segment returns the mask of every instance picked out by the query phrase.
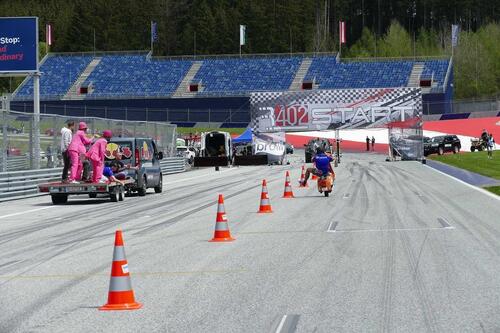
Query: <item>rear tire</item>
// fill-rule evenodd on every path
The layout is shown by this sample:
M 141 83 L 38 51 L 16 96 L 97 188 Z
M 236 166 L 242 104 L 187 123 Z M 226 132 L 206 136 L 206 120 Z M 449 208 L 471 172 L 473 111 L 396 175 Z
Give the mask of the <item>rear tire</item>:
M 471 147 L 471 152 L 475 152 L 476 147 L 475 149 L 475 147 Z
M 155 187 L 154 188 L 155 193 L 162 193 L 163 185 L 162 175 L 160 174 L 159 184 Z
M 54 195 L 51 195 L 52 202 L 54 205 L 65 204 L 66 204 L 68 199 L 68 195 L 52 194 Z
M 121 189 L 118 196 L 118 200 L 120 201 L 124 201 L 124 191 L 122 190 Z
M 324 195 L 325 197 L 329 197 L 330 192 L 326 191 L 325 190 Z
M 110 192 L 109 196 L 110 194 L 110 201 L 113 202 L 118 202 L 118 196 L 119 196 L 116 190 L 114 189 Z
M 457 154 L 459 151 L 459 147 L 458 146 L 454 146 L 453 151 L 454 154 Z
M 137 191 L 139 196 L 144 196 L 146 195 L 147 187 L 147 180 L 145 176 L 144 177 L 141 186 Z

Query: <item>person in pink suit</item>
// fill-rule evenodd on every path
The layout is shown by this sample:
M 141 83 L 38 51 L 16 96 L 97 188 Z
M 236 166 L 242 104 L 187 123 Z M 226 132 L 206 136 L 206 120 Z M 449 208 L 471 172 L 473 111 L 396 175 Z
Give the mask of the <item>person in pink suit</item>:
M 80 122 L 78 130 L 75 135 L 73 135 L 71 142 L 67 149 L 69 156 L 70 160 L 71 168 L 70 176 L 68 180 L 71 183 L 77 183 L 81 180 L 83 165 L 80 155 L 85 154 L 86 150 L 85 146 L 91 144 L 93 141 L 86 136 L 87 126 L 85 122 Z
M 92 183 L 96 183 L 100 182 L 103 173 L 105 156 L 106 147 L 108 142 L 112 136 L 112 132 L 109 130 L 104 130 L 102 136 L 102 137 L 95 141 L 95 142 L 89 150 L 86 155 L 92 164 L 93 172 L 92 179 Z

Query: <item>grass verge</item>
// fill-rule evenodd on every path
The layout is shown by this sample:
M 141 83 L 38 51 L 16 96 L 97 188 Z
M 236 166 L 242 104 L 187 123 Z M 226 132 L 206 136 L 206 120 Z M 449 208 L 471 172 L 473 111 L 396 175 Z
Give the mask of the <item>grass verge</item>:
M 488 159 L 486 151 L 480 152 L 471 152 L 456 154 L 432 155 L 427 158 L 434 160 L 479 174 L 500 180 L 500 151 L 493 151 L 493 159 Z
M 492 186 L 490 187 L 485 187 L 483 188 L 495 194 L 500 196 L 500 186 Z

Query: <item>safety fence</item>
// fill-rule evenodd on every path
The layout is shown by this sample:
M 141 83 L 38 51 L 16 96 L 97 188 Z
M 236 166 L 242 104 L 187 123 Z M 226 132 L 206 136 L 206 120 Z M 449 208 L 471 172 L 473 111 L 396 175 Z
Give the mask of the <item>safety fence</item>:
M 20 198 L 37 194 L 37 185 L 45 182 L 61 180 L 62 168 L 50 168 L 52 169 L 25 170 L 6 172 L 0 172 L 0 201 L 13 200 L 11 199 Z M 181 157 L 168 157 L 160 161 L 161 170 L 163 175 L 184 172 L 186 169 L 185 159 Z
M 40 114 L 39 122 L 35 122 L 33 113 L 28 113 L 0 110 L 0 172 L 23 169 L 34 169 L 37 164 L 42 168 L 62 167 L 63 162 L 60 144 L 61 140 L 61 129 L 70 120 L 74 121 L 77 127 L 80 121 L 86 122 L 88 127 L 88 134 L 98 136 L 106 129 L 111 129 L 114 137 L 138 137 L 153 138 L 159 151 L 163 152 L 164 156 L 168 157 L 175 156 L 176 125 L 158 122 L 117 120 L 94 117 L 72 116 L 74 117 L 50 114 Z M 38 154 L 35 153 L 35 135 L 38 131 L 39 136 L 40 150 Z

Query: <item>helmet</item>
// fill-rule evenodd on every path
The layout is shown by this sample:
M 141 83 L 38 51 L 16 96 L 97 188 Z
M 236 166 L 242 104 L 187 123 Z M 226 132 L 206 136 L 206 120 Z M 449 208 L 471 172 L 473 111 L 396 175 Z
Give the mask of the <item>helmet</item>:
M 102 135 L 104 138 L 108 138 L 108 139 L 112 137 L 112 131 L 110 130 L 104 130 L 102 134 Z
M 79 125 L 79 130 L 84 130 L 88 128 L 85 122 L 80 122 Z

